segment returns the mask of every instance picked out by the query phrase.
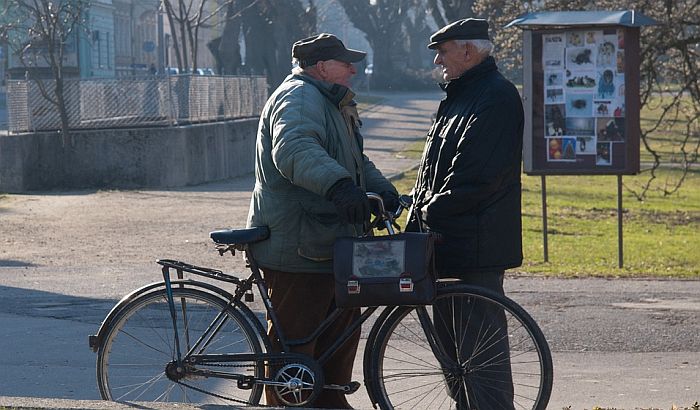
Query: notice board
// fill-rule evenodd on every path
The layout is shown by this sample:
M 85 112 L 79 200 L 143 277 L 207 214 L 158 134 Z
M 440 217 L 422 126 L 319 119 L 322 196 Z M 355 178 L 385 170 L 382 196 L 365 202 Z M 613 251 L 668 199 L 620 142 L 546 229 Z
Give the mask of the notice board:
M 533 175 L 611 174 L 618 175 L 639 173 L 639 148 L 640 138 L 639 115 L 639 27 L 611 26 L 576 27 L 566 28 L 525 30 L 523 39 L 524 65 L 523 97 L 526 116 L 524 150 L 524 172 Z

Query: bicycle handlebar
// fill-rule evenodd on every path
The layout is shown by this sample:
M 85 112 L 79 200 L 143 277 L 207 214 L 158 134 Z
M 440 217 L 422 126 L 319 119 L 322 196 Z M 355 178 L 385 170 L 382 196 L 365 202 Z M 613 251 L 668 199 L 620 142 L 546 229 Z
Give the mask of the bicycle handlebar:
M 377 219 L 384 223 L 389 234 L 392 235 L 396 233 L 394 227 L 399 228 L 395 223 L 395 220 L 400 216 L 404 209 L 408 209 L 412 203 L 412 198 L 406 194 L 399 197 L 399 207 L 394 211 L 387 211 L 384 205 L 381 195 L 373 192 L 366 192 L 367 196 L 370 201 L 377 201 L 378 211 Z M 377 223 L 376 219 L 369 227 L 373 226 Z

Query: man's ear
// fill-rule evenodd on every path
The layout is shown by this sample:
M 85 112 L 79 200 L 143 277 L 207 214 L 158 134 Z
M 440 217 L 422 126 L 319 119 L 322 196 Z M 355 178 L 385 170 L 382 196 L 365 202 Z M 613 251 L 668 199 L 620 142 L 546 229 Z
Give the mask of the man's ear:
M 475 51 L 476 51 L 472 44 L 468 43 L 465 43 L 464 46 L 463 53 L 465 53 L 465 58 L 468 62 L 476 57 Z
M 317 67 L 318 69 L 320 74 L 325 77 L 327 73 L 327 70 L 326 61 L 320 61 L 318 62 L 317 63 Z

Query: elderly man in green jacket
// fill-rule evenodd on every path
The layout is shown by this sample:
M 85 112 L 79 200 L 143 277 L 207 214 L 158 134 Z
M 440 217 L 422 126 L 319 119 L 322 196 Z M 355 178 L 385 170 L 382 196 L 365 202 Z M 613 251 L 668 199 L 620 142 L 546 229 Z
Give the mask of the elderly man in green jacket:
M 269 239 L 252 246 L 252 254 L 262 269 L 285 338 L 305 338 L 334 310 L 334 281 L 332 273 L 332 249 L 335 238 L 342 236 L 359 236 L 363 233 L 370 216 L 370 208 L 365 191 L 379 192 L 389 209 L 396 209 L 399 200 L 395 188 L 363 153 L 363 142 L 359 130 L 360 123 L 350 87 L 350 79 L 357 72 L 353 64 L 363 59 L 367 53 L 346 48 L 336 36 L 324 33 L 295 42 L 292 49 L 293 62 L 298 65 L 267 101 L 260 118 L 256 145 L 255 188 L 251 199 L 248 226 L 268 226 L 271 233 Z M 351 382 L 352 367 L 360 336 L 359 331 L 328 360 L 324 370 L 325 384 L 347 385 Z M 292 350 L 317 358 L 359 314 L 359 309 L 346 310 L 317 340 Z M 350 408 L 342 391 L 327 389 L 311 405 L 320 408 Z M 270 322 L 268 332 L 274 349 L 280 349 L 275 327 Z M 269 389 L 266 393 L 267 404 L 281 405 L 274 392 Z

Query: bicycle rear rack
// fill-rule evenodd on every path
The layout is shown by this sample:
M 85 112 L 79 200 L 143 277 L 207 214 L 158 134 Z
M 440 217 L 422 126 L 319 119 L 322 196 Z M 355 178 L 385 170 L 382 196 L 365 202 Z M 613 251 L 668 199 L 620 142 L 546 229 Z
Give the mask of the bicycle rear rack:
M 156 262 L 166 268 L 171 268 L 176 270 L 180 279 L 182 276 L 182 272 L 187 272 L 201 276 L 238 285 L 240 285 L 241 281 L 238 277 L 226 274 L 219 270 L 193 265 L 180 261 L 165 259 L 158 259 Z

